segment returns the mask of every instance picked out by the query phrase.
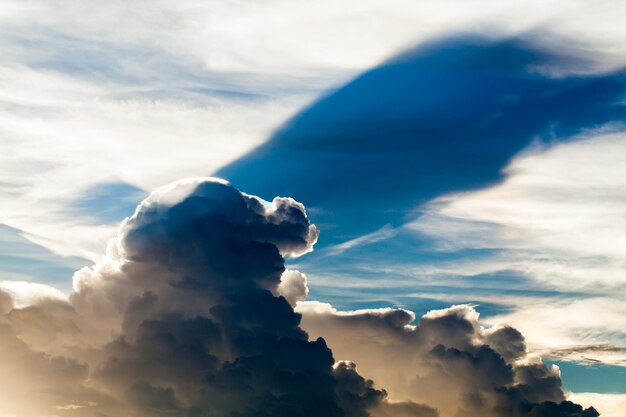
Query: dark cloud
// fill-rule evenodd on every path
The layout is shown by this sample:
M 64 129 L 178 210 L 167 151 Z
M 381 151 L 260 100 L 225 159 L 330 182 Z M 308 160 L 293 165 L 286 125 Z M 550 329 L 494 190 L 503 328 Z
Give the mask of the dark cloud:
M 514 417 L 598 417 L 599 413 L 592 407 L 585 409 L 580 405 L 569 401 L 563 401 L 559 403 L 551 401 L 547 401 L 540 404 L 531 403 L 521 397 L 517 391 L 513 390 L 502 390 L 500 399 L 502 402 L 496 407 L 496 411 L 502 415 Z
M 525 355 L 527 350 L 525 340 L 522 334 L 517 330 L 509 326 L 505 326 L 490 330 L 485 333 L 485 342 L 501 355 L 506 361 L 511 362 L 521 358 Z
M 333 374 L 338 383 L 338 391 L 340 404 L 347 415 L 357 417 L 369 417 L 371 412 L 374 417 L 438 417 L 438 412 L 430 407 L 409 401 L 393 402 L 387 401 L 388 393 L 384 390 L 379 390 L 374 387 L 374 381 L 364 378 L 358 374 L 355 363 L 350 361 L 338 361 L 333 368 Z
M 374 388 L 374 383 L 370 380 L 366 380 L 356 372 L 356 364 L 348 361 L 339 361 L 333 368 L 333 375 L 338 382 L 339 390 L 339 397 L 341 402 L 342 408 L 355 417 L 368 417 L 369 413 L 365 412 L 378 404 L 388 395 L 385 391 Z
M 381 402 L 375 409 L 375 417 L 438 417 L 438 413 L 433 409 L 427 406 L 414 403 L 410 401 L 406 401 L 402 402 Z
M 234 417 L 285 416 L 365 417 L 386 395 L 358 375 L 353 367 L 334 366 L 334 357 L 323 339 L 310 340 L 300 326 L 301 317 L 290 305 L 306 297 L 306 278 L 295 270 L 286 272 L 284 264 L 286 256 L 298 256 L 310 250 L 318 237 L 316 227 L 309 222 L 303 206 L 290 198 L 276 198 L 270 203 L 242 193 L 220 180 L 197 180 L 178 183 L 152 193 L 121 226 L 118 237 L 110 242 L 107 259 L 91 268 L 86 268 L 75 274 L 75 289 L 68 302 L 46 300 L 22 309 L 12 309 L 11 299 L 2 293 L 0 300 L 5 319 L 2 360 L 13 360 L 11 375 L 21 374 L 23 381 L 16 387 L 24 387 L 33 374 L 32 366 L 50 371 L 50 379 L 43 379 L 45 389 L 59 388 L 60 397 L 46 401 L 41 395 L 35 407 L 5 401 L 7 413 L 41 415 L 121 415 L 147 416 L 162 415 Z M 31 347 L 57 353 L 58 359 L 34 352 Z M 28 363 L 14 360 L 10 353 L 21 357 L 29 354 Z M 101 394 L 99 399 L 88 395 L 87 386 Z M 55 349 L 45 347 L 52 340 Z
M 565 402 L 558 373 L 528 356 L 522 334 L 510 328 L 484 329 L 478 324 L 478 314 L 466 305 L 429 313 L 413 326 L 415 314 L 403 309 L 384 309 L 342 314 L 323 304 L 303 301 L 307 294 L 306 277 L 298 271 L 285 271 L 285 258 L 309 252 L 319 235 L 300 203 L 288 198 L 276 198 L 270 203 L 242 193 L 222 181 L 201 179 L 180 182 L 153 192 L 121 226 L 117 237 L 110 242 L 103 262 L 75 273 L 74 290 L 68 301 L 42 299 L 38 304 L 16 309 L 5 293 L 0 292 L 0 357 L 10 389 L 0 393 L 0 415 L 112 416 L 149 417 L 161 415 L 191 417 L 400 417 L 510 416 L 533 417 L 557 412 L 570 417 L 593 417 L 576 405 Z M 314 335 L 312 339 L 300 324 L 304 315 L 304 327 Z
M 107 387 L 115 387 L 116 397 L 129 399 L 139 415 L 149 415 L 153 410 L 184 415 L 220 416 L 303 415 L 344 416 L 338 400 L 339 385 L 332 372 L 333 356 L 323 340 L 309 341 L 306 333 L 299 327 L 300 317 L 285 298 L 278 294 L 284 268 L 284 256 L 294 256 L 310 250 L 317 237 L 317 230 L 308 221 L 302 205 L 289 198 L 276 198 L 271 204 L 249 196 L 221 182 L 210 181 L 193 184 L 188 191 L 185 184 L 175 186 L 162 195 L 153 194 L 122 227 L 117 249 L 124 263 L 115 279 L 125 281 L 107 289 L 110 299 L 116 299 L 115 305 L 124 307 L 121 322 L 122 333 L 104 348 L 106 360 L 92 377 Z M 145 290 L 131 298 L 120 290 L 130 288 Z M 180 201 L 165 203 L 166 198 L 182 193 Z M 83 296 L 80 289 L 72 298 L 78 300 Z M 107 279 L 99 275 L 96 280 Z

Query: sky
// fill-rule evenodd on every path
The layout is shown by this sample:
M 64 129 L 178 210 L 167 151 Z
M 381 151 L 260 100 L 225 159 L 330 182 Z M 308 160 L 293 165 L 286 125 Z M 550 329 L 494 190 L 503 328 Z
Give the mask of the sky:
M 121 2 L 4 0 L 0 6 L 0 271 L 0 362 L 8 375 L 0 385 L 0 417 L 155 415 L 230 417 L 257 416 L 431 417 L 484 416 L 626 416 L 626 35 L 624 2 L 450 1 L 245 1 Z

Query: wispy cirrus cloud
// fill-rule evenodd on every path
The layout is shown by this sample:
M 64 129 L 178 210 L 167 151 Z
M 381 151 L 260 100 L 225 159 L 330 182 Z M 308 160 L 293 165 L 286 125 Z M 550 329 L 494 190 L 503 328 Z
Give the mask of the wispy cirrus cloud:
M 29 239 L 64 256 L 79 256 L 93 260 L 98 259 L 101 246 L 115 233 L 117 221 L 101 216 L 94 225 L 93 216 L 98 216 L 98 210 L 92 210 L 83 217 L 73 209 L 73 204 L 97 185 L 116 182 L 144 189 L 185 176 L 208 172 L 260 142 L 276 123 L 288 115 L 290 106 L 278 99 L 247 100 L 238 98 L 230 100 L 194 92 L 190 97 L 154 97 L 154 90 L 146 96 L 127 93 L 134 88 L 114 83 L 99 85 L 52 71 L 38 71 L 26 67 L 12 68 L 0 69 L 0 128 L 4 133 L 0 146 L 2 169 L 0 173 L 0 192 L 5 203 L 0 210 L 0 219 L 4 224 L 22 231 Z M 109 208 L 119 197 L 103 195 L 98 205 Z M 168 163 L 164 165 L 161 157 L 168 154 Z
M 619 6 L 608 2 L 590 8 L 586 2 L 557 2 L 535 8 L 522 1 L 505 5 L 493 1 L 463 2 L 360 1 L 338 4 L 328 1 L 314 4 L 276 0 L 260 4 L 217 1 L 199 3 L 143 2 L 35 2 L 6 1 L 0 9 L 0 47 L 3 57 L 0 79 L 3 155 L 8 155 L 0 175 L 5 196 L 17 204 L 5 207 L 1 222 L 25 231 L 26 235 L 59 254 L 93 258 L 113 229 L 88 227 L 86 220 L 62 214 L 71 196 L 103 182 L 119 181 L 147 189 L 182 176 L 206 175 L 242 155 L 266 139 L 271 131 L 309 100 L 401 50 L 452 31 L 472 30 L 490 36 L 509 36 L 540 28 L 551 39 L 565 39 L 558 48 L 589 59 L 596 71 L 623 66 L 624 49 Z M 166 168 L 153 163 L 161 151 L 170 155 Z M 76 246 L 71 243 L 88 234 L 95 237 Z M 98 158 L 84 156 L 92 151 Z M 133 164 L 126 156 L 133 154 Z
M 520 299 L 517 311 L 490 319 L 491 322 L 506 321 L 524 330 L 531 345 L 548 353 L 583 360 L 587 357 L 609 362 L 623 363 L 625 345 L 623 300 L 626 295 L 626 277 L 624 273 L 626 255 L 625 224 L 626 200 L 626 137 L 619 126 L 589 132 L 559 145 L 537 145 L 516 157 L 506 169 L 507 176 L 502 183 L 480 191 L 445 196 L 426 206 L 423 215 L 406 227 L 410 230 L 432 237 L 439 250 L 451 252 L 470 249 L 487 251 L 478 262 L 474 259 L 450 261 L 449 268 L 433 265 L 430 273 L 466 276 L 507 270 L 516 272 L 536 282 L 540 287 L 563 292 L 560 297 L 531 301 Z M 598 349 L 575 349 L 576 345 L 587 346 L 599 345 Z M 613 345 L 613 349 L 603 349 L 605 342 Z
M 310 277 L 320 295 L 339 298 L 346 305 L 362 305 L 368 303 L 433 307 L 447 303 L 475 303 L 490 312 L 482 321 L 490 324 L 509 323 L 522 331 L 533 351 L 551 358 L 587 363 L 600 362 L 623 365 L 626 355 L 625 313 L 623 307 L 626 296 L 625 256 L 626 168 L 626 142 L 622 124 L 613 124 L 584 132 L 561 142 L 537 142 L 511 160 L 500 183 L 474 191 L 444 195 L 416 209 L 416 219 L 404 225 L 384 229 L 330 248 L 327 255 L 340 248 L 334 261 L 328 261 Z M 385 290 L 380 289 L 380 275 L 385 276 Z M 305 271 L 309 265 L 298 265 Z

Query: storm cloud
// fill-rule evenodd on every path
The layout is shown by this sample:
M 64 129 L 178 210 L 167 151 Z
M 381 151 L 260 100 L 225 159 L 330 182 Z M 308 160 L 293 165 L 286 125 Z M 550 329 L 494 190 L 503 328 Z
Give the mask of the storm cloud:
M 311 252 L 319 232 L 309 220 L 303 205 L 290 198 L 275 198 L 271 203 L 243 193 L 221 179 L 195 179 L 178 182 L 154 191 L 120 227 L 117 237 L 110 241 L 102 262 L 76 272 L 70 300 L 48 299 L 17 309 L 9 295 L 0 291 L 0 361 L 3 365 L 3 388 L 0 392 L 0 414 L 23 416 L 153 416 L 158 415 L 224 417 L 297 416 L 354 417 L 541 416 L 596 417 L 596 412 L 565 401 L 558 372 L 527 353 L 523 335 L 509 327 L 485 329 L 478 324 L 478 314 L 468 305 L 431 312 L 414 325 L 415 314 L 399 308 L 340 313 L 327 304 L 303 301 L 308 293 L 306 275 L 285 269 L 285 259 Z

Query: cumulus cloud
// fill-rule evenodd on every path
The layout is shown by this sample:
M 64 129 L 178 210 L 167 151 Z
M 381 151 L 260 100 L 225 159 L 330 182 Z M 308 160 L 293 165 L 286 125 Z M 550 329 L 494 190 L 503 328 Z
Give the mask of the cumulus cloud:
M 5 292 L 0 293 L 2 311 L 0 359 L 5 366 L 3 380 L 12 386 L 1 392 L 0 413 L 22 415 L 122 415 L 151 416 L 161 413 L 184 416 L 251 416 L 255 415 L 368 416 L 367 410 L 384 401 L 386 394 L 358 375 L 354 366 L 334 365 L 334 357 L 323 339 L 311 340 L 299 325 L 301 317 L 289 304 L 306 297 L 305 277 L 296 271 L 284 271 L 285 256 L 298 256 L 311 250 L 318 236 L 317 228 L 309 222 L 303 206 L 290 198 L 275 198 L 271 203 L 242 193 L 221 180 L 200 179 L 178 182 L 153 192 L 121 226 L 117 237 L 110 241 L 106 259 L 76 273 L 70 300 L 47 297 L 22 308 L 14 308 L 13 299 Z
M 112 416 L 117 415 L 144 417 L 158 415 L 224 417 L 283 416 L 389 417 L 482 416 L 596 416 L 595 411 L 564 400 L 559 373 L 528 355 L 522 334 L 508 327 L 485 329 L 478 324 L 478 313 L 466 305 L 428 313 L 414 326 L 415 314 L 399 308 L 340 313 L 327 304 L 304 301 L 308 290 L 304 273 L 285 270 L 285 259 L 311 251 L 319 233 L 309 220 L 303 205 L 289 198 L 275 198 L 271 203 L 241 192 L 222 180 L 202 178 L 176 182 L 153 192 L 120 227 L 117 237 L 110 241 L 102 262 L 76 272 L 70 298 L 38 297 L 28 306 L 16 307 L 10 294 L 0 291 L 0 362 L 4 364 L 4 389 L 0 391 L 0 415 Z
M 597 416 L 596 412 L 567 401 L 563 392 L 558 367 L 548 367 L 537 357 L 528 353 L 524 338 L 520 332 L 508 326 L 484 328 L 478 322 L 479 315 L 472 306 L 460 305 L 427 313 L 414 325 L 414 313 L 401 309 L 380 309 L 345 312 L 338 311 L 328 304 L 311 301 L 298 303 L 297 311 L 303 314 L 303 327 L 313 336 L 323 335 L 338 359 L 349 358 L 359 364 L 359 369 L 363 376 L 374 380 L 387 390 L 390 399 L 400 401 L 407 400 L 427 404 L 437 410 L 441 416 L 570 416 Z
M 298 301 L 304 301 L 308 294 L 307 278 L 306 275 L 296 270 L 286 270 L 281 277 L 281 281 L 276 291 L 280 295 L 284 297 L 292 306 L 296 306 Z

